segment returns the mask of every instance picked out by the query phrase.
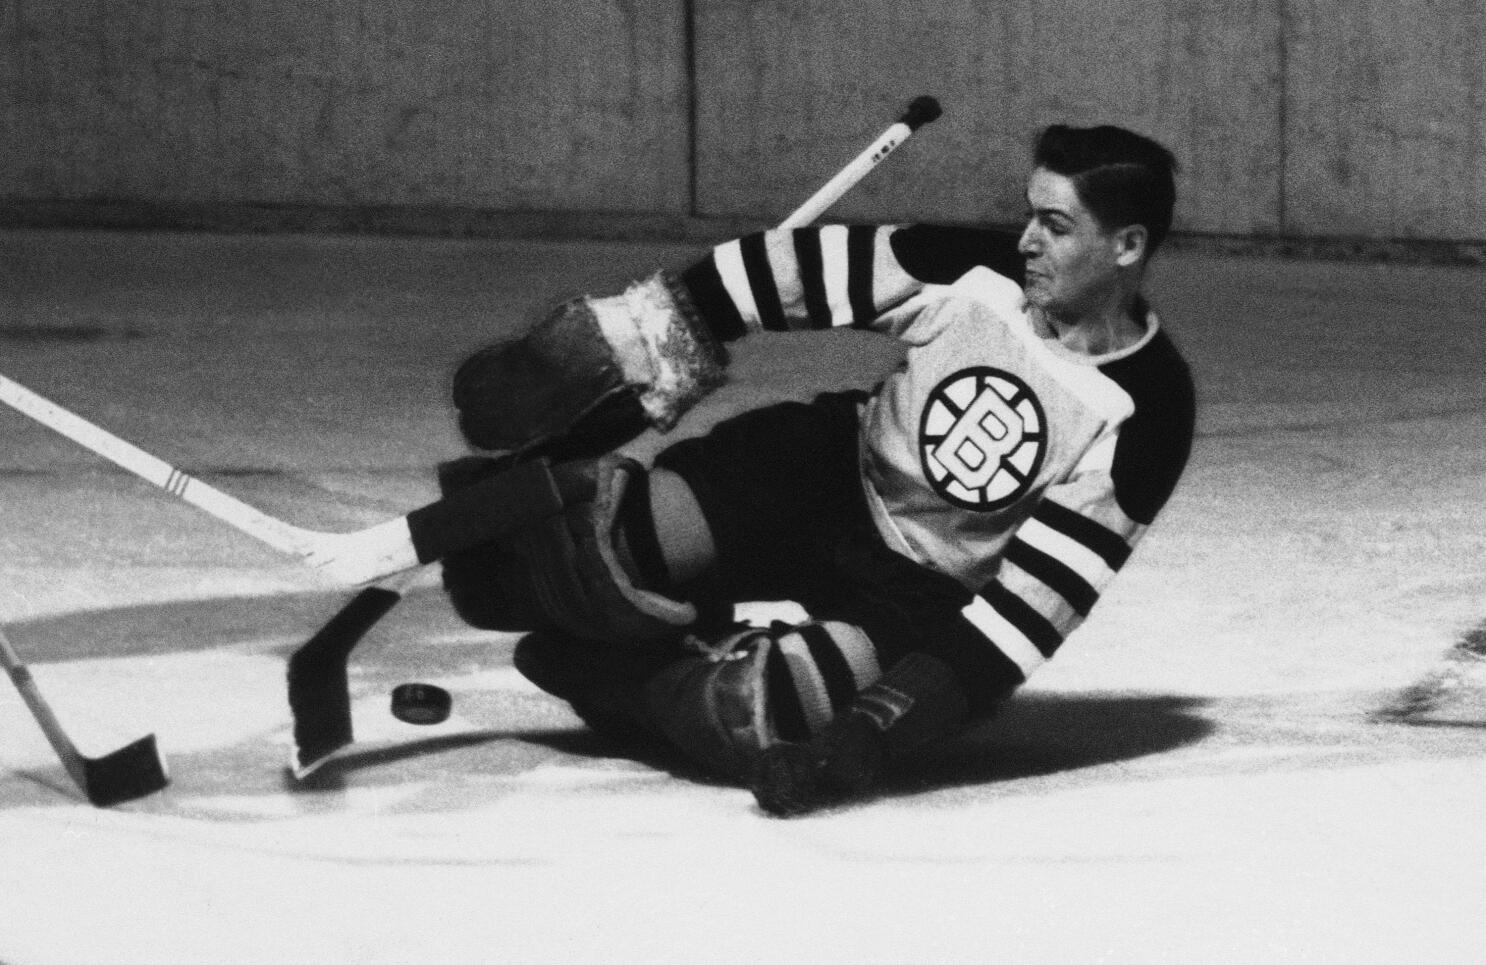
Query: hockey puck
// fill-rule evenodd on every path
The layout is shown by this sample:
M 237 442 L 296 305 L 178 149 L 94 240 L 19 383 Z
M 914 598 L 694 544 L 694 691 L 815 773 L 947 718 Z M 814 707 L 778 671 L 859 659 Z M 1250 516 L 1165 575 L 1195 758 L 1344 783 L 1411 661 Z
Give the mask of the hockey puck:
M 391 713 L 398 719 L 411 724 L 426 725 L 438 724 L 448 719 L 452 705 L 452 698 L 449 692 L 435 685 L 422 683 L 405 683 L 395 687 L 391 693 Z

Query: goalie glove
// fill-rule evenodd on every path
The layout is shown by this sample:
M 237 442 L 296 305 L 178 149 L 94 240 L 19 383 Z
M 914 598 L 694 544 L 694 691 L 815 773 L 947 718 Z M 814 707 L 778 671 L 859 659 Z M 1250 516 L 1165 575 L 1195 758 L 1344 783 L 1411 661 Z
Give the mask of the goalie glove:
M 555 308 L 518 340 L 482 348 L 463 362 L 454 376 L 453 394 L 462 433 L 471 444 L 481 449 L 519 451 L 567 439 L 567 445 L 591 456 L 616 449 L 649 427 L 668 432 L 693 404 L 725 381 L 726 356 L 678 276 L 663 271 L 612 296 L 575 298 Z
M 749 782 L 760 807 L 772 816 L 796 816 L 866 795 L 877 783 L 886 766 L 930 742 L 952 736 L 968 722 L 969 714 L 965 693 L 951 669 L 941 660 L 919 651 L 905 657 L 876 682 L 862 691 L 852 706 L 807 743 L 779 743 L 765 750 L 756 763 Z

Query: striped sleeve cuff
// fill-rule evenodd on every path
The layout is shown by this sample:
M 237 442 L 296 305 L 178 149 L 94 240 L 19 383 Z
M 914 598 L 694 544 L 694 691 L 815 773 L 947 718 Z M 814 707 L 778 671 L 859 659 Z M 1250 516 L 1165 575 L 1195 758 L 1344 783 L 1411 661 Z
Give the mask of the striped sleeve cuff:
M 922 284 L 900 269 L 888 241 L 896 226 L 831 226 L 762 232 L 717 246 L 710 255 L 684 272 L 682 276 L 697 306 L 719 340 L 731 341 L 751 331 L 784 331 L 869 326 L 882 312 L 911 296 Z
M 1144 527 L 1137 526 L 1126 536 L 1048 499 L 1022 527 L 1005 552 L 1001 571 L 960 612 L 988 642 L 1019 668 L 1025 679 L 1055 654 L 1069 634 L 1087 617 L 1100 594 L 1127 560 Z

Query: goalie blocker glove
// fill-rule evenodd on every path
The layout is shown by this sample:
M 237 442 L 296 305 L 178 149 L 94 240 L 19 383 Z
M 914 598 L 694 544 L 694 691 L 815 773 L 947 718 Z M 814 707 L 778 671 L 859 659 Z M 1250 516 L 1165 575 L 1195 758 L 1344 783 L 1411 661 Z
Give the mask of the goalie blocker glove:
M 902 659 L 877 681 L 862 691 L 852 706 L 807 743 L 779 743 L 764 751 L 754 767 L 749 784 L 762 810 L 780 817 L 796 816 L 867 794 L 876 784 L 886 766 L 930 742 L 954 735 L 969 722 L 969 709 L 964 690 L 947 664 L 923 652 L 914 652 Z

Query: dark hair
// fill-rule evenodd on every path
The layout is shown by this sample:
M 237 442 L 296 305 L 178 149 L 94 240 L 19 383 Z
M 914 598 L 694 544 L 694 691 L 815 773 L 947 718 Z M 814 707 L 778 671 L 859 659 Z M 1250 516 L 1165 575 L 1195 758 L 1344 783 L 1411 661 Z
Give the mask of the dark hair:
M 1034 165 L 1071 179 L 1079 198 L 1106 231 L 1137 224 L 1146 227 L 1148 237 L 1147 256 L 1153 253 L 1169 233 L 1175 201 L 1175 172 L 1178 166 L 1172 152 L 1153 140 L 1120 127 L 1105 125 L 1083 129 L 1057 124 L 1045 128 L 1038 137 L 1034 152 Z

